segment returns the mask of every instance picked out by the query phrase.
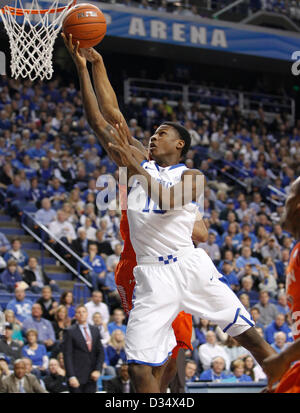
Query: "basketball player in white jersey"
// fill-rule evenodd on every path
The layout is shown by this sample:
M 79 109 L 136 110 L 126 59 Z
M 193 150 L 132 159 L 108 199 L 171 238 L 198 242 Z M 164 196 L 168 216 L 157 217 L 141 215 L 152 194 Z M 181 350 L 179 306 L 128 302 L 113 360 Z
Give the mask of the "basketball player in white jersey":
M 171 325 L 178 313 L 182 311 L 210 320 L 236 339 L 243 346 L 249 350 L 260 364 L 267 357 L 274 353 L 274 349 L 262 339 L 254 328 L 251 317 L 231 289 L 219 280 L 220 276 L 212 261 L 203 250 L 194 248 L 191 238 L 197 208 L 194 203 L 198 200 L 201 189 L 198 184 L 198 177 L 202 174 L 197 170 L 191 170 L 179 163 L 183 152 L 187 152 L 190 142 L 189 132 L 180 125 L 172 123 L 163 123 L 150 139 L 151 162 L 146 160 L 144 154 L 126 142 L 127 125 L 113 127 L 107 123 L 100 112 L 90 79 L 85 60 L 78 57 L 78 44 L 72 52 L 77 55 L 76 62 L 80 83 L 84 108 L 88 122 L 101 142 L 116 153 L 114 159 L 118 165 L 128 167 L 128 176 L 138 175 L 128 200 L 129 208 L 128 213 L 131 241 L 136 254 L 138 266 L 133 270 L 136 281 L 134 307 L 130 313 L 126 336 L 126 353 L 130 369 L 130 373 L 137 392 L 159 393 L 158 383 L 153 374 L 152 367 L 164 364 L 176 342 Z M 151 198 L 142 209 L 134 206 L 138 195 L 147 200 L 146 192 Z M 170 200 L 170 207 L 165 213 L 162 208 L 164 195 Z M 183 206 L 180 210 L 175 208 L 181 202 Z M 185 196 L 179 195 L 179 186 Z M 185 181 L 187 175 L 190 179 Z

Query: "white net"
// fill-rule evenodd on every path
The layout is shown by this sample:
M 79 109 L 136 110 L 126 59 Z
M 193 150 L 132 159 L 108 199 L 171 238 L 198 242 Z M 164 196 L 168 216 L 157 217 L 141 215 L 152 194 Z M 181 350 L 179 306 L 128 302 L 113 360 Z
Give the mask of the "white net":
M 51 79 L 53 72 L 52 58 L 55 40 L 60 29 L 64 18 L 69 9 L 68 7 L 62 8 L 58 7 L 59 0 L 54 0 L 46 13 L 41 11 L 37 0 L 32 0 L 31 7 L 21 15 L 17 10 L 24 10 L 22 0 L 15 0 L 15 6 L 13 10 L 5 6 L 0 12 L 1 17 L 8 35 L 11 53 L 11 76 L 17 79 L 19 77 L 28 78 L 32 81 L 38 78 L 42 79 Z

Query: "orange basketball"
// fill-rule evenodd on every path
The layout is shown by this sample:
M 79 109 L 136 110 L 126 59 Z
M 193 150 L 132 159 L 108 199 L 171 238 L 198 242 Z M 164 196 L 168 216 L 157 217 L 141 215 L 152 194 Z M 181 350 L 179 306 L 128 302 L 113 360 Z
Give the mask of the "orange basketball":
M 74 45 L 79 41 L 80 43 L 79 47 L 84 48 L 93 47 L 102 41 L 106 33 L 107 27 L 105 17 L 99 8 L 91 4 L 85 3 L 81 3 L 71 8 L 63 20 L 62 29 L 67 38 L 72 33 L 72 41 Z

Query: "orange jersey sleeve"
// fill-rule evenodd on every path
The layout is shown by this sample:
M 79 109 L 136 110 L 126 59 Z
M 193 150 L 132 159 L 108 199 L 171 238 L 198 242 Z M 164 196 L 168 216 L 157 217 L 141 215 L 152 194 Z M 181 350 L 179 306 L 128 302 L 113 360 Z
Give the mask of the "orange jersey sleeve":
M 288 305 L 291 311 L 293 323 L 292 327 L 293 335 L 295 340 L 300 337 L 300 242 L 298 242 L 291 252 L 289 263 L 286 272 L 286 291 L 287 295 Z

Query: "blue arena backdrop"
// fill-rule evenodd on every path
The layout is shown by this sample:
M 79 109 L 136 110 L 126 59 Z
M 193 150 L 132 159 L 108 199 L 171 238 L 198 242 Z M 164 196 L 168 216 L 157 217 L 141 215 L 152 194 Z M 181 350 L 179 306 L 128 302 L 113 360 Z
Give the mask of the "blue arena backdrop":
M 292 61 L 291 57 L 294 51 L 300 50 L 300 34 L 259 27 L 243 25 L 229 22 L 221 22 L 209 19 L 198 17 L 175 18 L 174 14 L 161 13 L 114 5 L 110 5 L 98 2 L 85 1 L 96 5 L 104 12 L 108 25 L 107 35 L 123 38 L 157 42 L 173 45 L 177 45 L 221 51 L 250 55 L 260 57 Z M 40 2 L 42 8 L 49 7 L 50 3 L 41 1 Z M 26 8 L 30 3 L 24 2 Z

